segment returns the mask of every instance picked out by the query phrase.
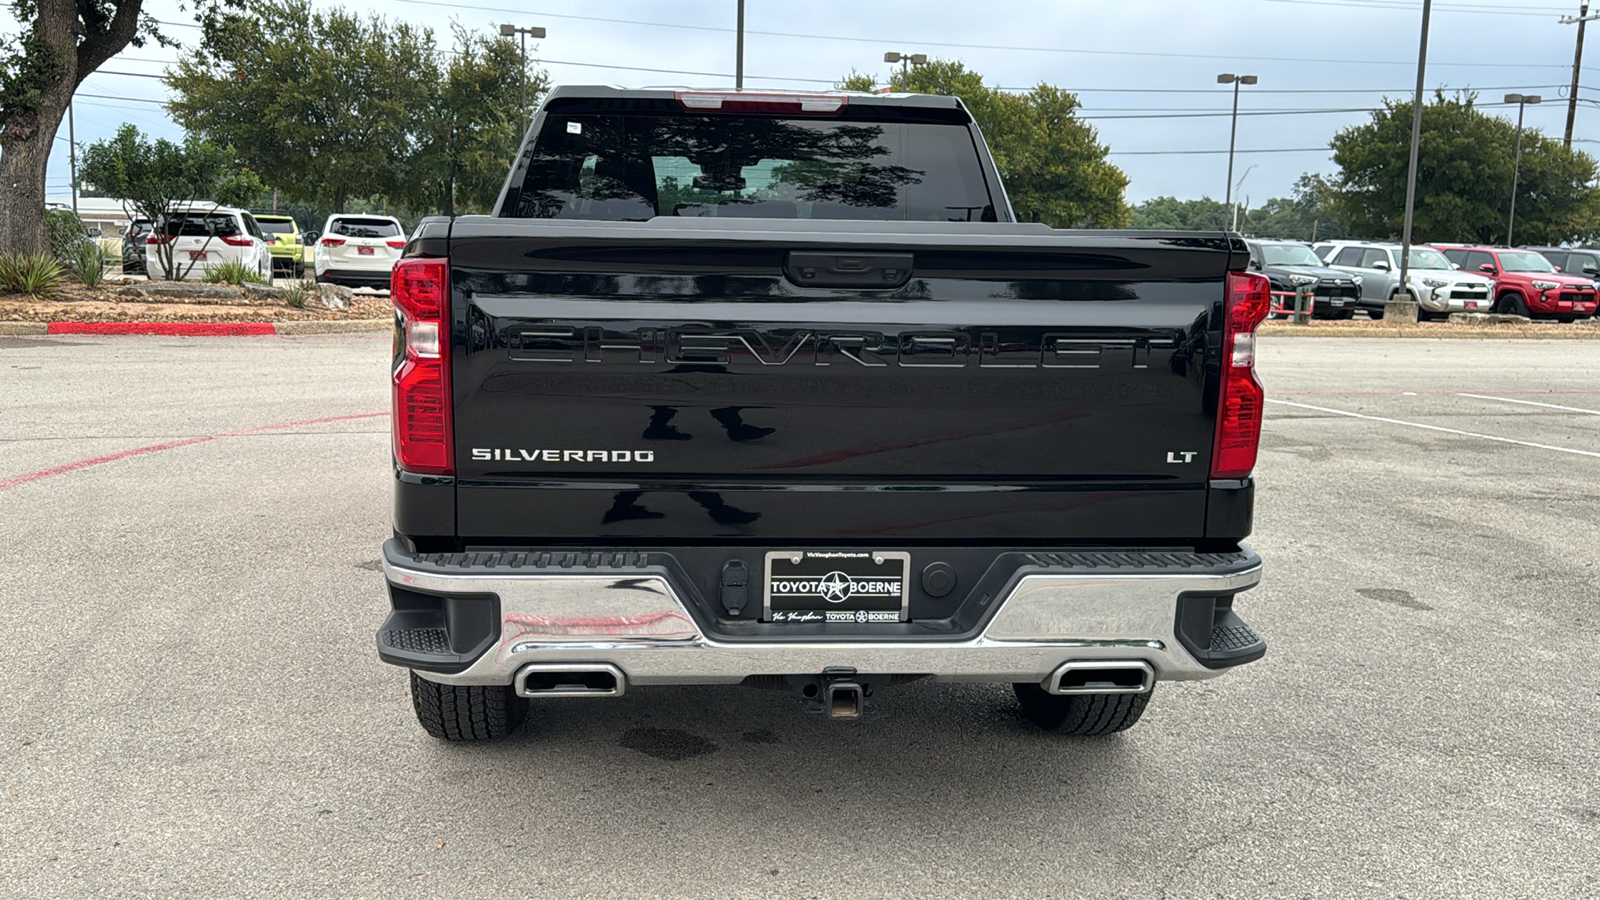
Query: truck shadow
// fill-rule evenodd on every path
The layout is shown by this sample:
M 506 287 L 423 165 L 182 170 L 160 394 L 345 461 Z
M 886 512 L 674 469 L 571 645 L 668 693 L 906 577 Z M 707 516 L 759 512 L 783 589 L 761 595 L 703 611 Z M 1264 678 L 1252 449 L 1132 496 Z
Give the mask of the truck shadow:
M 651 815 L 670 815 L 684 795 L 726 803 L 731 810 L 783 809 L 783 817 L 823 828 L 841 803 L 854 809 L 858 827 L 889 827 L 906 808 L 961 808 L 974 815 L 1057 814 L 1066 806 L 1098 807 L 1143 764 L 1136 731 L 1097 739 L 1066 738 L 1046 733 L 1023 718 L 1009 686 L 921 683 L 882 691 L 861 721 L 835 721 L 805 710 L 794 694 L 735 686 L 640 688 L 616 700 L 552 699 L 536 703 L 524 728 L 510 740 L 464 749 L 483 778 L 496 780 L 537 769 L 546 785 L 563 781 L 614 797 L 636 795 Z

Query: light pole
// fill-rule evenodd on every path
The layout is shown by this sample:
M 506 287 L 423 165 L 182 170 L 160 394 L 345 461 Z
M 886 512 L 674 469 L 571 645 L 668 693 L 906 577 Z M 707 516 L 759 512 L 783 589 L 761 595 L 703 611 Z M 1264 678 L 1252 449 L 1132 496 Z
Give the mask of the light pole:
M 526 39 L 530 36 L 536 39 L 543 39 L 546 35 L 546 29 L 542 27 L 519 27 L 509 24 L 503 24 L 498 28 L 501 36 L 507 37 L 518 36 L 520 41 L 521 85 L 520 93 L 519 128 L 519 144 L 522 136 L 526 136 L 527 124 L 527 107 Z
M 745 0 L 737 0 L 736 49 L 736 90 L 742 90 L 744 73 L 744 43 L 745 21 Z
M 1526 105 L 1532 104 L 1536 105 L 1542 103 L 1542 97 L 1538 95 L 1507 94 L 1504 99 L 1506 103 L 1518 103 L 1519 111 L 1516 133 L 1516 148 L 1514 156 L 1514 172 L 1506 243 L 1508 247 L 1515 245 L 1513 241 L 1517 194 L 1519 186 L 1520 168 L 1520 158 L 1522 150 L 1523 124 Z
M 929 61 L 927 55 L 922 53 L 907 54 L 892 51 L 884 53 L 884 61 L 891 64 L 902 63 L 902 90 L 909 92 L 909 71 L 911 66 L 923 65 Z
M 1254 75 L 1236 75 L 1229 72 L 1217 76 L 1217 84 L 1233 84 L 1233 107 L 1225 206 L 1232 208 L 1233 178 L 1235 159 L 1239 98 L 1241 85 L 1254 85 L 1258 83 L 1258 77 Z
M 1233 187 L 1234 192 L 1238 193 L 1242 192 L 1242 186 L 1247 179 L 1251 171 L 1258 166 L 1252 165 L 1247 168 Z M 1238 231 L 1239 204 L 1235 203 L 1232 209 L 1232 222 L 1230 230 L 1234 231 Z M 1249 202 L 1247 197 L 1245 202 Z

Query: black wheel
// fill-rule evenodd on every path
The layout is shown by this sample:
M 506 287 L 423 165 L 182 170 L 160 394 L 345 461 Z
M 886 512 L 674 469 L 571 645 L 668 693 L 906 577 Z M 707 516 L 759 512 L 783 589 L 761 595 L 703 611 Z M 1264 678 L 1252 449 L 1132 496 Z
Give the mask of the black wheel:
M 1336 320 L 1350 320 L 1354 318 L 1355 314 L 1355 310 L 1351 309 L 1347 309 L 1338 312 L 1331 317 Z
M 297 263 L 293 265 L 293 277 L 297 280 L 303 280 L 305 275 L 305 267 L 303 263 Z
M 1561 316 L 1557 318 L 1557 322 L 1561 324 L 1570 324 L 1576 321 L 1576 318 L 1572 316 Z
M 1509 292 L 1500 296 L 1497 306 L 1497 311 L 1504 314 L 1518 315 L 1531 318 L 1529 310 L 1523 297 L 1519 293 Z
M 514 695 L 511 686 L 457 686 L 431 682 L 412 672 L 410 676 L 413 702 L 418 721 L 429 734 L 436 738 L 449 741 L 479 741 L 502 737 L 514 733 L 526 718 L 529 700 Z
M 1035 683 L 1015 683 L 1013 687 L 1025 717 L 1046 731 L 1069 736 L 1101 736 L 1125 730 L 1138 722 L 1154 691 L 1137 694 L 1106 694 L 1052 695 Z

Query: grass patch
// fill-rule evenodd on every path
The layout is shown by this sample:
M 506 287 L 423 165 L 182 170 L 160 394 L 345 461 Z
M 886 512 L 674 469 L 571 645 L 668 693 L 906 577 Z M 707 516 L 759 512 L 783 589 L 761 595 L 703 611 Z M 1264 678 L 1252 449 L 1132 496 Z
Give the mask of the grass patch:
M 318 289 L 314 281 L 304 280 L 285 288 L 284 301 L 289 307 L 296 309 L 305 309 L 309 301 L 317 295 Z
M 73 275 L 87 288 L 96 288 L 102 283 L 106 266 L 112 262 L 112 256 L 98 242 L 85 240 L 72 245 L 65 253 L 64 260 Z
M 242 286 L 246 284 L 269 284 L 268 280 L 262 277 L 258 271 L 238 260 L 229 260 L 207 270 L 203 279 L 205 283 L 227 284 Z
M 25 294 L 36 300 L 46 299 L 58 291 L 64 283 L 67 273 L 61 264 L 49 253 L 26 254 L 14 253 L 0 253 L 0 292 Z

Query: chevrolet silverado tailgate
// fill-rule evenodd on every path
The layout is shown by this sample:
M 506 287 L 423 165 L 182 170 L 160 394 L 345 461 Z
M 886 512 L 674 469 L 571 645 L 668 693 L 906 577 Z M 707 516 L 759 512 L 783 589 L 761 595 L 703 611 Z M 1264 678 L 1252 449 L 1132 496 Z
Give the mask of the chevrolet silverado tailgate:
M 625 541 L 723 539 L 883 542 L 948 539 L 1051 543 L 1079 539 L 1149 541 L 1203 534 L 1216 409 L 1218 333 L 1226 272 L 1243 251 L 1223 236 L 1057 231 L 1038 225 L 661 219 L 638 223 L 462 218 L 454 223 L 449 244 L 458 532 L 463 539 L 493 544 L 581 534 Z

